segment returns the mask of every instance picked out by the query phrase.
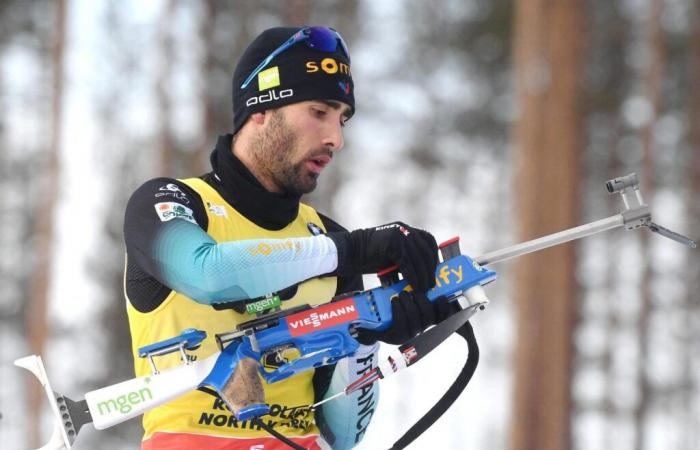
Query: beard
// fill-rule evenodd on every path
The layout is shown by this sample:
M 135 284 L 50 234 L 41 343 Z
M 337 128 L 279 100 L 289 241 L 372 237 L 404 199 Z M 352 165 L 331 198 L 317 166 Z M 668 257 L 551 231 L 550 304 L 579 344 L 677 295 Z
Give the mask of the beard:
M 270 122 L 266 130 L 255 137 L 251 143 L 252 157 L 259 173 L 267 179 L 272 180 L 274 184 L 284 192 L 300 196 L 311 192 L 316 188 L 318 175 L 306 169 L 306 161 L 308 157 L 304 155 L 301 159 L 295 161 L 298 140 L 298 136 L 291 128 L 286 121 L 283 114 L 277 110 L 271 110 L 266 114 L 270 114 Z M 311 157 L 312 152 L 307 153 Z

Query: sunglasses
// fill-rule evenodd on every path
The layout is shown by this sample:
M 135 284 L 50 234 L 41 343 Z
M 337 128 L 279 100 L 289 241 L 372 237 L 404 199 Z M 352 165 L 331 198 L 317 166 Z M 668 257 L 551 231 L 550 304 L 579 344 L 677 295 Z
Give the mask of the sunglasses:
M 304 42 L 309 47 L 321 51 L 331 53 L 335 52 L 339 44 L 346 57 L 350 60 L 349 52 L 345 42 L 339 33 L 330 27 L 320 26 L 311 26 L 302 28 L 281 45 L 269 54 L 253 71 L 241 85 L 241 89 L 245 89 L 258 74 L 277 56 L 292 46 L 300 42 Z

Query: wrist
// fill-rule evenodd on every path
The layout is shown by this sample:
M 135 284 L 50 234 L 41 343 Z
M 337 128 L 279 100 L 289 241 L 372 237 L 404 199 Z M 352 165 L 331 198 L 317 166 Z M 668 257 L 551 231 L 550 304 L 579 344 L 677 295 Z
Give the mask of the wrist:
M 327 233 L 325 236 L 331 240 L 336 249 L 337 261 L 337 267 L 336 269 L 338 274 L 354 274 L 351 262 L 351 240 L 350 233 L 345 231 L 335 232 Z

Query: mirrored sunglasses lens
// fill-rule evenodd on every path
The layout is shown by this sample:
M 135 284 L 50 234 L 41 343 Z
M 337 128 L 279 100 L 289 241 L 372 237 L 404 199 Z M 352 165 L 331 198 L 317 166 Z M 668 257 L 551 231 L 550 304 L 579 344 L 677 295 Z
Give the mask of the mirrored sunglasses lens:
M 309 35 L 308 42 L 309 46 L 318 50 L 326 52 L 332 52 L 336 50 L 337 42 L 337 34 L 331 30 L 325 27 L 309 27 Z
M 340 43 L 343 51 L 348 59 L 349 62 L 350 60 L 350 56 L 348 48 L 344 40 L 340 35 L 341 34 L 336 33 L 336 37 L 337 39 Z
M 330 31 L 335 35 L 336 41 L 340 41 L 341 48 L 345 55 L 348 59 L 348 61 L 350 61 L 350 57 L 349 50 L 346 43 L 340 33 L 338 32 L 334 29 L 329 27 Z

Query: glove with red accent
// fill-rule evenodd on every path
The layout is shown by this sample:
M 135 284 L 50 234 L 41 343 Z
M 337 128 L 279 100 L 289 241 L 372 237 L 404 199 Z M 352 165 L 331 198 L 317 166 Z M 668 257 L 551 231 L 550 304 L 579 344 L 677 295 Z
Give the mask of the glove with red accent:
M 441 297 L 432 302 L 422 293 L 414 291 L 401 291 L 397 299 L 392 301 L 392 325 L 387 330 L 379 331 L 358 328 L 357 341 L 365 345 L 371 345 L 377 341 L 381 341 L 390 344 L 399 345 L 422 332 L 431 325 L 439 323 L 452 313 L 453 307 L 445 297 Z
M 339 275 L 351 275 L 373 273 L 396 264 L 403 276 L 416 291 L 424 292 L 435 286 L 435 269 L 438 263 L 438 249 L 435 239 L 429 232 L 409 226 L 399 221 L 374 228 L 355 230 L 351 232 L 337 232 L 326 234 L 333 241 L 338 251 L 338 266 L 337 271 Z

